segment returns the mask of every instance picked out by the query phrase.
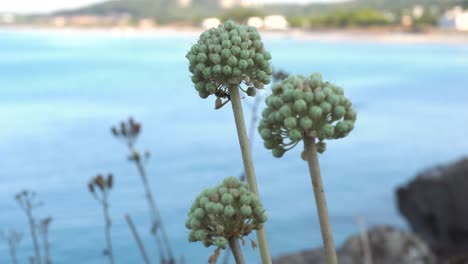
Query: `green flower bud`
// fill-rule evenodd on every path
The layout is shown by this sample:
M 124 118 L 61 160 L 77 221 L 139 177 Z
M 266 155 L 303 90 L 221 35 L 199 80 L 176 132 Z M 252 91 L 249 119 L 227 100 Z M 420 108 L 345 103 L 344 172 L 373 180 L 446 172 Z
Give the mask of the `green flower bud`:
M 240 211 L 242 215 L 242 216 L 247 217 L 251 216 L 252 215 L 252 211 L 251 207 L 247 205 L 243 205 L 242 207 L 241 205 Z
M 327 100 L 332 106 L 336 106 L 339 102 L 339 98 L 338 96 L 334 94 L 331 94 L 327 96 Z
M 327 115 L 331 112 L 332 108 L 332 105 L 330 103 L 326 102 L 322 102 L 320 105 L 321 108 L 324 114 Z
M 302 117 L 299 122 L 299 125 L 303 130 L 308 131 L 312 128 L 313 125 L 313 121 L 308 117 Z
M 231 56 L 227 61 L 227 64 L 232 67 L 235 67 L 237 64 L 237 58 L 235 56 Z
M 239 45 L 242 41 L 241 37 L 239 36 L 233 36 L 232 38 L 231 36 L 231 41 L 233 45 Z
M 260 53 L 256 53 L 255 58 L 255 62 L 260 63 L 264 61 L 265 59 L 264 60 L 264 55 Z
M 241 53 L 241 48 L 237 46 L 233 46 L 232 48 L 231 46 L 231 53 L 235 56 L 239 55 L 240 51 Z
M 228 192 L 228 189 L 227 188 L 223 186 L 224 187 L 220 187 L 218 190 L 218 194 L 220 195 L 224 195 L 223 194 Z
M 302 135 L 300 131 L 295 129 L 294 129 L 289 132 L 289 137 L 293 142 L 298 141 L 302 139 Z
M 267 60 L 271 60 L 272 58 L 271 54 L 267 51 L 264 51 L 263 54 L 265 59 Z
M 304 98 L 307 103 L 313 103 L 314 97 L 314 96 L 313 92 L 307 91 L 309 92 L 305 92 L 304 94 Z
M 338 135 L 343 135 L 349 132 L 349 130 L 348 123 L 345 121 L 341 121 L 337 123 L 335 127 L 335 130 Z
M 219 54 L 210 54 L 210 58 L 211 62 L 215 63 L 213 64 L 217 64 L 221 63 L 222 58 L 221 57 Z
M 207 234 L 205 231 L 201 230 L 197 230 L 195 233 L 195 238 L 198 240 L 204 240 L 206 238 Z
M 322 141 L 321 141 L 317 143 L 316 144 L 317 152 L 321 154 L 325 152 L 326 150 L 326 143 Z
M 225 179 L 224 180 L 223 182 L 224 186 L 231 188 L 237 188 L 239 185 L 240 184 L 238 179 L 235 177 L 229 177 Z
M 348 120 L 355 121 L 357 117 L 357 114 L 354 109 L 350 109 L 346 112 L 345 117 L 345 119 Z
M 226 238 L 222 237 L 217 237 L 215 241 L 215 245 L 220 248 L 225 249 L 227 247 L 228 241 L 227 242 Z
M 307 108 L 307 104 L 304 100 L 300 99 L 296 101 L 295 100 L 294 106 L 294 110 L 296 113 L 300 113 L 304 112 Z
M 229 31 L 230 30 L 232 30 L 234 28 L 235 24 L 232 20 L 227 20 L 224 24 L 224 28 Z
M 205 91 L 199 91 L 199 95 L 202 99 L 206 99 L 210 94 L 209 92 Z
M 223 212 L 224 208 L 224 206 L 220 203 L 216 203 L 214 206 L 214 212 L 218 214 L 222 212 Z
M 290 105 L 283 105 L 279 110 L 279 112 L 282 116 L 286 118 L 286 117 L 290 117 L 292 116 L 292 112 L 290 107 L 288 106 Z
M 230 193 L 227 193 L 223 194 L 223 195 L 221 199 L 223 204 L 226 205 L 230 204 L 232 203 L 234 199 L 232 195 Z
M 221 55 L 223 59 L 227 59 L 231 57 L 232 55 L 230 49 L 224 49 L 221 51 Z
M 256 95 L 256 89 L 253 87 L 249 87 L 247 90 L 247 95 L 253 97 Z
M 346 113 L 346 111 L 344 107 L 342 106 L 338 106 L 334 109 L 333 114 L 333 118 L 337 120 L 342 118 Z
M 201 226 L 201 222 L 197 219 L 196 218 L 192 218 L 190 221 L 189 226 L 190 224 L 190 227 L 195 229 L 196 228 L 200 228 Z
M 287 117 L 284 121 L 284 126 L 289 129 L 294 129 L 297 125 L 297 121 L 295 117 Z
M 241 194 L 240 201 L 241 203 L 245 205 L 249 205 L 250 204 L 252 200 L 250 195 L 248 194 L 243 194 L 242 196 Z
M 284 155 L 285 151 L 283 148 L 278 146 L 279 147 L 275 147 L 272 151 L 273 156 L 277 158 L 281 158 Z
M 322 84 L 322 78 L 321 74 L 317 73 L 313 73 L 309 78 L 311 83 L 312 88 L 316 88 L 321 86 Z
M 284 92 L 283 97 L 286 102 L 290 102 L 294 101 L 294 91 L 291 87 L 291 89 L 287 89 L 286 85 L 284 88 Z
M 206 54 L 204 53 L 199 53 L 197 56 L 197 61 L 201 63 L 205 62 L 208 58 Z
M 334 133 L 334 128 L 333 126 L 329 124 L 325 124 L 322 128 L 320 132 L 324 137 L 328 139 L 333 137 Z
M 240 77 L 242 74 L 242 72 L 239 68 L 235 67 L 234 67 L 232 72 L 232 76 L 236 77 Z
M 264 214 L 265 210 L 260 206 L 259 206 L 255 208 L 254 209 L 254 215 L 256 216 L 260 216 Z
M 232 44 L 230 40 L 223 40 L 222 43 L 222 47 L 226 49 L 230 49 L 232 45 Z
M 293 95 L 295 100 L 303 99 L 304 97 L 305 96 L 303 91 L 298 89 L 296 89 L 295 91 L 294 89 Z
M 223 67 L 223 74 L 226 76 L 230 76 L 232 73 L 232 68 L 228 65 L 227 65 Z
M 277 147 L 277 143 L 276 145 L 275 142 L 263 139 L 265 140 L 264 142 L 264 146 L 266 149 L 270 149 L 270 150 L 276 147 Z
M 258 40 L 254 40 L 252 45 L 253 45 L 254 48 L 258 50 L 262 49 L 263 45 L 262 41 Z
M 218 65 L 213 66 L 212 71 L 213 74 L 218 75 L 222 74 L 223 70 L 223 67 L 222 66 L 218 64 Z
M 224 212 L 224 216 L 227 217 L 232 217 L 236 212 L 234 208 L 230 205 L 226 206 L 225 205 Z
M 314 95 L 315 99 L 314 97 L 315 102 L 319 104 L 323 102 L 325 98 L 325 94 L 322 91 L 318 90 L 320 91 L 316 91 Z
M 309 115 L 315 120 L 317 120 L 321 119 L 323 112 L 322 108 L 321 108 L 318 106 L 312 106 L 309 111 Z
M 245 70 L 248 66 L 248 62 L 246 60 L 242 59 L 240 61 L 239 59 L 237 66 L 238 64 L 238 66 L 241 70 Z
M 194 217 L 198 218 L 196 219 L 201 219 L 205 216 L 205 212 L 202 208 L 199 208 L 195 209 L 194 213 Z
M 247 50 L 242 50 L 240 54 L 240 58 L 244 60 L 247 60 L 250 56 L 250 52 Z
M 211 202 L 206 203 L 205 207 L 203 208 L 207 211 L 206 212 L 210 213 L 214 213 L 214 209 L 215 203 L 210 201 Z

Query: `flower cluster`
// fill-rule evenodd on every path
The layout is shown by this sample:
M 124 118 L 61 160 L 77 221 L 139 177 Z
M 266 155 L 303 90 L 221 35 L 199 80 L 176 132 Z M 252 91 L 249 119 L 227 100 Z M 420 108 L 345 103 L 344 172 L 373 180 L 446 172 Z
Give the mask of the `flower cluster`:
M 272 73 L 272 69 L 270 65 L 271 56 L 269 52 L 265 50 L 262 40 L 255 27 L 249 27 L 236 24 L 230 20 L 216 28 L 212 28 L 202 33 L 197 43 L 192 46 L 186 57 L 189 61 L 189 69 L 192 74 L 192 81 L 201 98 L 206 98 L 210 95 L 215 94 L 218 98 L 226 96 L 228 86 L 239 86 L 243 82 L 249 87 L 245 92 L 250 96 L 254 96 L 256 92 L 255 88 L 261 89 L 266 84 L 270 83 L 270 76 Z
M 230 238 L 242 238 L 248 235 L 254 230 L 258 230 L 262 228 L 267 219 L 265 211 L 257 195 L 250 191 L 247 183 L 241 183 L 235 176 L 224 179 L 223 183 L 213 188 L 204 190 L 196 199 L 189 213 L 186 223 L 186 227 L 191 230 L 189 236 L 189 242 L 201 241 L 207 247 L 215 245 L 219 248 L 225 249 Z
M 343 89 L 328 82 L 323 82 L 320 74 L 314 73 L 310 77 L 298 76 L 290 76 L 280 83 L 276 84 L 272 89 L 272 94 L 266 98 L 267 107 L 262 113 L 262 118 L 259 125 L 259 132 L 264 141 L 264 145 L 267 149 L 271 149 L 274 157 L 282 157 L 285 152 L 292 148 L 306 136 L 312 135 L 318 138 L 317 147 L 318 152 L 322 153 L 326 150 L 325 139 L 336 139 L 345 137 L 353 128 L 357 115 L 352 106 L 352 102 L 344 96 Z

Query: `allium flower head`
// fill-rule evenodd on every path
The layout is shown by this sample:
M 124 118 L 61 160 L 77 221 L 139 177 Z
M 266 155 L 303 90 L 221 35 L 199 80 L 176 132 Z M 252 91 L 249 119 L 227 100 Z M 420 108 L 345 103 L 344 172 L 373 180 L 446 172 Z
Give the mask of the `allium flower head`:
M 201 98 L 206 98 L 210 95 L 215 95 L 219 98 L 224 96 L 227 91 L 227 86 L 239 86 L 243 83 L 248 87 L 245 91 L 250 97 L 255 95 L 255 88 L 261 89 L 266 84 L 270 83 L 270 76 L 272 73 L 272 69 L 270 65 L 271 56 L 269 52 L 265 50 L 262 40 L 255 27 L 250 27 L 242 25 L 238 25 L 229 20 L 217 28 L 212 28 L 202 33 L 197 43 L 192 46 L 186 57 L 189 61 L 189 69 L 192 74 L 192 81 Z
M 271 149 L 274 157 L 282 157 L 285 152 L 292 148 L 306 136 L 313 135 L 318 138 L 317 149 L 321 154 L 326 150 L 325 139 L 337 139 L 345 137 L 354 127 L 357 115 L 356 111 L 353 109 L 351 101 L 344 96 L 343 89 L 335 85 L 328 82 L 323 82 L 320 74 L 314 73 L 309 77 L 299 76 L 290 76 L 283 81 L 275 85 L 272 89 L 272 94 L 266 98 L 267 107 L 262 113 L 262 118 L 259 124 L 259 132 L 264 141 L 264 145 L 267 149 Z
M 204 190 L 196 199 L 189 213 L 186 223 L 186 227 L 191 230 L 189 236 L 189 242 L 201 241 L 207 247 L 215 245 L 219 248 L 225 249 L 230 238 L 242 238 L 248 235 L 254 230 L 258 230 L 262 228 L 267 219 L 265 211 L 257 195 L 250 191 L 247 183 L 241 183 L 235 176 L 224 179 L 223 183 L 213 188 Z

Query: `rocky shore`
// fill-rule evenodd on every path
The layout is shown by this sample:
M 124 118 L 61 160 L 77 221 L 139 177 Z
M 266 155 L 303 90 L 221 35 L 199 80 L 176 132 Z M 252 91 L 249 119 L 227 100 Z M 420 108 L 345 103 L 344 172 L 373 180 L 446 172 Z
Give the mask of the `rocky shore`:
M 337 251 L 339 264 L 468 264 L 468 157 L 454 163 L 443 166 L 439 166 L 422 172 L 406 185 L 399 187 L 396 191 L 397 205 L 401 213 L 409 223 L 412 231 L 404 231 L 388 226 L 380 226 L 374 227 L 364 233 L 351 236 Z M 314 249 L 283 256 L 273 260 L 274 264 L 326 264 L 324 249 Z

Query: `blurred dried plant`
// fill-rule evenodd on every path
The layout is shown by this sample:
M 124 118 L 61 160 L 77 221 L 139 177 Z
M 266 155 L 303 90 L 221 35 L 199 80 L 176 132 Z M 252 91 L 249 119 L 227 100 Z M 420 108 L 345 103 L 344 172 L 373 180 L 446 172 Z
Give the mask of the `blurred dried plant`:
M 37 196 L 35 192 L 27 190 L 23 190 L 15 195 L 15 199 L 18 203 L 23 211 L 25 212 L 27 217 L 30 229 L 31 236 L 33 243 L 35 253 L 34 257 L 29 258 L 32 259 L 32 263 L 41 264 L 41 256 L 38 238 L 37 239 L 36 224 L 36 220 L 33 214 L 33 209 L 34 209 L 42 205 L 42 203 L 37 201 Z
M 131 154 L 128 159 L 136 165 L 141 180 L 143 184 L 144 189 L 149 208 L 152 225 L 151 224 L 150 232 L 155 238 L 160 257 L 160 263 L 165 264 L 174 264 L 176 263 L 172 249 L 170 245 L 169 238 L 162 222 L 161 217 L 152 192 L 149 183 L 144 165 L 144 162 L 149 160 L 151 152 L 145 151 L 143 158 L 139 151 L 134 148 L 135 143 L 141 131 L 142 125 L 134 120 L 133 118 L 129 118 L 127 122 L 121 122 L 119 126 L 113 127 L 111 129 L 112 134 L 118 139 L 123 141 L 127 146 Z
M 53 221 L 52 217 L 46 217 L 40 221 L 38 228 L 40 233 L 44 249 L 44 251 L 45 257 L 44 255 L 45 261 L 44 259 L 45 264 L 52 264 L 52 260 L 50 254 L 50 243 L 48 238 L 49 230 L 50 223 Z
M 23 236 L 22 234 L 17 232 L 13 229 L 11 229 L 5 232 L 0 232 L 0 239 L 4 240 L 8 245 L 11 259 L 13 264 L 18 264 L 18 261 L 16 253 L 17 246 L 19 245 Z
M 101 205 L 103 209 L 103 213 L 105 222 L 105 234 L 107 247 L 104 249 L 103 254 L 109 257 L 110 264 L 114 264 L 114 259 L 112 247 L 111 232 L 111 221 L 109 213 L 109 204 L 108 199 L 110 190 L 113 188 L 114 182 L 114 178 L 112 174 L 108 174 L 107 178 L 100 174 L 92 178 L 88 185 L 88 189 L 93 196 Z

